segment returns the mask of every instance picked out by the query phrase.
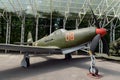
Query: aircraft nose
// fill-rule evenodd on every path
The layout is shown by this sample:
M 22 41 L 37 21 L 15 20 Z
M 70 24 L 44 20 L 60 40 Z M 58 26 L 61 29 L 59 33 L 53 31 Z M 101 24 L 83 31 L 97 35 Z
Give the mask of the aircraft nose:
M 99 34 L 103 37 L 107 32 L 108 31 L 104 28 L 97 28 L 96 30 L 96 34 Z

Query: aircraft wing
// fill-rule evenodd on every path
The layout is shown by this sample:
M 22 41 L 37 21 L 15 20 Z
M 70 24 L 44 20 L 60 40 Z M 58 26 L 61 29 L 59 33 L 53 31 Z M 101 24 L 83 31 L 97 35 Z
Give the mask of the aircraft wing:
M 28 52 L 34 52 L 47 53 L 55 53 L 59 52 L 60 54 L 61 51 L 62 50 L 56 47 L 57 48 L 53 47 L 55 48 L 49 48 L 36 46 L 33 46 L 21 45 L 7 44 L 0 44 L 0 49 L 3 50 L 10 50 L 15 51 Z
M 86 48 L 88 49 L 85 45 L 89 43 L 87 42 L 88 43 L 81 44 L 81 45 L 69 48 L 62 49 L 62 53 L 65 54 L 67 54 L 75 51 L 80 50 L 87 52 L 88 51 L 82 50 Z

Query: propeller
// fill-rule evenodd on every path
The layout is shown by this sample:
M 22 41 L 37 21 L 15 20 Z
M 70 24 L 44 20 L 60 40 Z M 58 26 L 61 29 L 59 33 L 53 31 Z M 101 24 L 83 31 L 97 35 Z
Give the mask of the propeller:
M 97 34 L 93 39 L 91 43 L 90 49 L 94 55 L 94 52 L 96 48 L 100 38 L 100 34 Z
M 94 54 L 94 52 L 98 44 L 100 38 L 102 40 L 103 44 L 103 52 L 107 53 L 108 57 L 110 54 L 109 53 L 109 49 L 107 41 L 105 40 L 104 35 L 106 34 L 107 30 L 104 28 L 100 28 L 100 26 L 98 21 L 90 5 L 89 6 L 91 11 L 94 19 L 95 21 L 95 26 L 97 27 L 96 32 L 97 35 L 94 37 L 91 43 L 90 49 L 93 54 Z
M 103 43 L 103 50 L 105 54 L 106 52 L 108 56 L 110 56 L 109 52 L 109 48 L 106 40 L 103 36 L 101 39 Z

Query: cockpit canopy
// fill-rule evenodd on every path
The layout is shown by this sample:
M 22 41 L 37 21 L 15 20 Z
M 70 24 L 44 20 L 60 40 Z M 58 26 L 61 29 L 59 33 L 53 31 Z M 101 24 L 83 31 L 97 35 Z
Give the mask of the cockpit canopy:
M 59 34 L 66 32 L 66 30 L 64 29 L 59 29 L 55 31 L 50 35 L 56 34 L 54 35 Z

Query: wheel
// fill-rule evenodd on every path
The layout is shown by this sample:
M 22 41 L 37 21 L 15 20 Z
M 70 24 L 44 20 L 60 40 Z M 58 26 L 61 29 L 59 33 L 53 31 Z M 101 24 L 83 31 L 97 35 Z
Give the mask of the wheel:
M 72 58 L 71 54 L 65 54 L 65 60 L 71 60 Z
M 30 63 L 29 58 L 25 58 L 27 65 L 28 68 L 30 65 Z
M 94 66 L 93 65 L 91 69 L 91 67 L 89 68 L 89 72 L 94 75 L 98 75 L 98 68 Z

